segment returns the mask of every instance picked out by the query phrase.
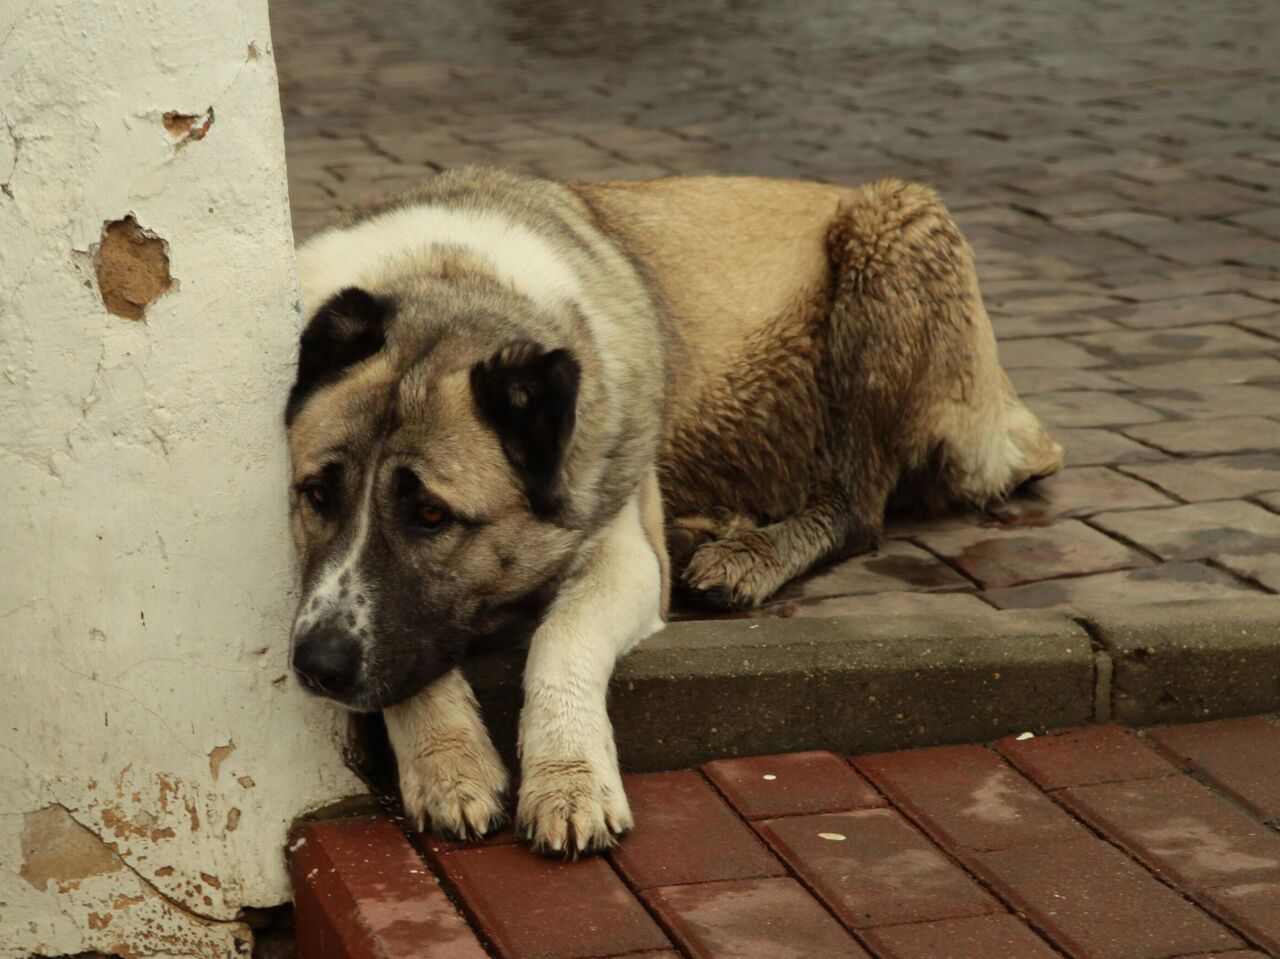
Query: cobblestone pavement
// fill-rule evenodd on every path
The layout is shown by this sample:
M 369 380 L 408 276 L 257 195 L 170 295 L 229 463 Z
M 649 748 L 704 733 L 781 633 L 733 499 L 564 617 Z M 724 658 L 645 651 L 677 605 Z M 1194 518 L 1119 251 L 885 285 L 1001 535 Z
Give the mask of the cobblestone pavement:
M 882 552 L 848 562 L 790 588 L 765 614 L 824 615 L 851 608 L 895 613 L 991 604 L 1003 608 L 1216 597 L 1280 589 L 1280 109 L 1280 19 L 1266 2 L 1039 0 L 997 5 L 908 0 L 762 2 L 758 0 L 481 2 L 272 0 L 296 231 L 307 235 L 335 208 L 397 189 L 449 164 L 484 162 L 562 178 L 650 177 L 675 173 L 741 173 L 814 178 L 850 184 L 888 174 L 924 180 L 940 188 L 975 247 L 1004 362 L 1018 388 L 1068 447 L 1068 470 L 984 515 L 896 523 Z
M 950 746 L 844 759 L 827 752 L 713 761 L 700 770 L 630 776 L 627 784 L 639 825 L 610 856 L 565 864 L 539 858 L 513 842 L 509 831 L 472 847 L 415 835 L 416 852 L 389 818 L 350 820 L 313 826 L 293 854 L 300 959 L 484 959 L 485 950 L 455 910 L 455 901 L 493 955 L 508 959 L 578 959 L 625 956 L 644 959 L 1056 959 L 1262 959 L 1280 949 L 1280 724 L 1258 717 L 1151 729 L 1140 736 L 1110 725 L 984 746 Z

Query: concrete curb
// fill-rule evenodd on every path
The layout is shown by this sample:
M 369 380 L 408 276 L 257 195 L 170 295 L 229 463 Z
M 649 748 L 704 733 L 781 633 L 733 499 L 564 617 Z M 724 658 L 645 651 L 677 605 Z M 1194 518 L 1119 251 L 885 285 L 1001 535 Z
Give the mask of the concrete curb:
M 994 739 L 1005 735 L 1116 720 L 1138 726 L 1280 711 L 1280 596 L 1091 610 L 1087 613 L 1047 610 L 903 616 L 688 621 L 671 624 L 624 659 L 613 679 L 610 706 L 624 769 L 637 772 L 689 767 L 719 757 L 814 749 L 851 754 Z M 512 762 L 523 652 L 495 655 L 478 661 L 468 670 L 500 748 Z

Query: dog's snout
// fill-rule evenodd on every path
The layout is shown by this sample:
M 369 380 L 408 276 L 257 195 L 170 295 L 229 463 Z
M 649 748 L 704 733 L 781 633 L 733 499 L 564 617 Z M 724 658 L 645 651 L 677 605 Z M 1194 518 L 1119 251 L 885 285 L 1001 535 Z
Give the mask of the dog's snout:
M 331 697 L 340 698 L 355 686 L 361 662 L 361 648 L 355 637 L 341 629 L 330 626 L 322 626 L 309 633 L 296 645 L 293 655 L 293 667 L 305 684 L 314 691 Z

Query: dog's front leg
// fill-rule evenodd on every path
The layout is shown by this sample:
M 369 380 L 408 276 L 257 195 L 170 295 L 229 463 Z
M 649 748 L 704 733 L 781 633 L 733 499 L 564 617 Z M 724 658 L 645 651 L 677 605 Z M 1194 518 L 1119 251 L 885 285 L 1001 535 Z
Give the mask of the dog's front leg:
M 504 821 L 503 799 L 508 783 L 508 774 L 491 741 L 471 687 L 458 667 L 409 699 L 383 711 L 389 738 L 396 755 L 403 803 L 407 817 L 420 830 L 428 826 L 441 837 L 477 839 L 485 836 Z
M 532 640 L 524 678 L 525 699 L 519 730 L 522 776 L 517 813 L 517 828 L 538 852 L 568 856 L 609 848 L 634 822 L 622 786 L 611 724 L 606 709 L 607 688 L 616 660 L 634 644 L 662 627 L 662 585 L 658 558 L 642 526 L 638 496 L 631 500 L 605 530 L 578 573 L 564 586 Z

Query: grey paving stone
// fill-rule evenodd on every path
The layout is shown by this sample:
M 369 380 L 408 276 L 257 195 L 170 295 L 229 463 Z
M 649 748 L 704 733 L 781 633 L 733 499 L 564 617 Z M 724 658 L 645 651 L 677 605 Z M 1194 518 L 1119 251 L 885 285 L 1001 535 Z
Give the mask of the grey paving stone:
M 1199 721 L 1213 717 L 1269 713 L 1280 710 L 1280 647 L 1274 640 L 1276 618 L 1280 615 L 1280 597 L 1242 594 L 1223 600 L 1169 604 L 1116 603 L 1089 616 L 1092 630 L 1109 653 L 1113 665 L 1112 703 L 1116 720 L 1135 725 Z
M 1103 365 L 1104 361 L 1086 350 L 1070 342 L 1052 337 L 1033 337 L 1001 341 L 999 348 L 999 354 L 1002 365 L 1009 369 L 1032 367 L 1046 368 L 1079 369 Z
M 1170 300 L 1149 301 L 1130 306 L 1115 307 L 1103 314 L 1124 326 L 1140 329 L 1164 329 L 1232 321 L 1269 312 L 1267 304 L 1253 298 L 1236 293 L 1217 293 Z
M 1051 526 L 1027 528 L 989 527 L 952 530 L 921 535 L 918 539 L 932 551 L 945 558 L 984 587 L 1001 587 L 1050 578 L 1151 565 L 1147 557 L 1077 521 L 1067 520 Z
M 1225 500 L 1165 508 L 1102 513 L 1092 518 L 1093 525 L 1139 545 L 1168 561 L 1203 559 L 1227 553 L 1251 554 L 1280 551 L 1280 516 L 1258 505 L 1241 500 Z
M 1273 450 L 1280 447 L 1280 422 L 1258 416 L 1167 422 L 1126 427 L 1122 430 L 1126 435 L 1147 444 L 1176 454 L 1197 455 Z
M 1000 504 L 991 507 L 990 512 L 1006 525 L 1031 526 L 1044 525 L 1062 518 L 1090 516 L 1102 510 L 1119 510 L 1172 505 L 1175 501 L 1146 483 L 1103 466 L 1070 467 L 1057 474 L 1026 485 Z
M 1095 428 L 1076 428 L 1072 429 L 1055 429 L 1053 435 L 1065 447 L 1067 467 L 1116 464 L 1169 459 L 1167 455 L 1162 452 L 1133 441 L 1117 432 Z
M 1091 612 L 1135 604 L 1164 604 L 1177 601 L 1205 599 L 1231 599 L 1256 593 L 1230 574 L 1201 563 L 1169 563 L 1163 565 L 1071 578 L 1050 580 L 1019 586 L 983 591 L 982 597 L 1001 609 L 1069 608 Z
M 1280 455 L 1273 453 L 1250 453 L 1200 459 L 1126 464 L 1118 467 L 1124 472 L 1137 476 L 1185 501 L 1193 502 L 1239 498 L 1280 490 Z
M 1275 384 L 1210 386 L 1189 384 L 1181 387 L 1172 387 L 1158 391 L 1145 391 L 1132 394 L 1145 405 L 1187 418 L 1206 418 L 1250 415 L 1275 409 L 1280 399 L 1280 389 Z
M 1078 427 L 1117 426 L 1158 421 L 1165 418 L 1162 414 L 1148 406 L 1142 405 L 1115 393 L 1092 391 L 1054 391 L 1031 395 L 1025 398 L 1026 405 L 1051 427 Z
M 850 558 L 788 584 L 776 597 L 780 600 L 802 601 L 831 596 L 854 595 L 903 590 L 948 591 L 968 589 L 973 584 L 928 552 L 910 543 L 890 539 L 875 552 Z
M 1255 357 L 1243 359 L 1215 358 L 1166 363 L 1112 371 L 1106 375 L 1113 380 L 1141 389 L 1161 390 L 1189 385 L 1231 385 L 1258 382 L 1272 382 L 1280 380 L 1280 360 L 1268 357 Z
M 1167 330 L 1110 332 L 1073 337 L 1073 341 L 1100 355 L 1128 364 L 1148 364 L 1205 357 L 1235 356 L 1248 358 L 1275 352 L 1278 344 L 1269 339 L 1228 324 L 1213 324 L 1181 327 Z
M 1068 368 L 1057 369 L 1033 367 L 1007 369 L 1010 380 L 1020 396 L 1030 396 L 1038 393 L 1087 390 L 1092 391 L 1123 391 L 1128 385 L 1111 374 L 1090 369 Z

